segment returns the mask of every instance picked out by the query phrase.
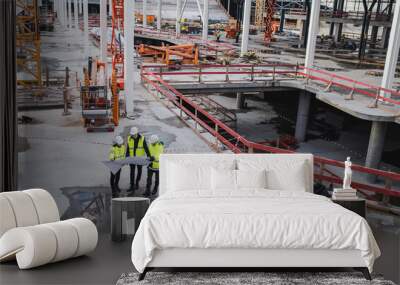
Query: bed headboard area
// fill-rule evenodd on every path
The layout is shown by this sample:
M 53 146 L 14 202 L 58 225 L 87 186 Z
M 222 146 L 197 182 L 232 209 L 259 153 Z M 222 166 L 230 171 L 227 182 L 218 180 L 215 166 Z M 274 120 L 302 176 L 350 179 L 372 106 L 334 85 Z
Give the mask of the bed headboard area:
M 171 180 L 176 180 L 183 176 L 189 171 L 194 171 L 199 168 L 205 169 L 210 168 L 208 175 L 213 167 L 219 168 L 241 170 L 266 170 L 267 174 L 268 188 L 275 190 L 281 190 L 313 192 L 313 154 L 162 154 L 160 158 L 160 180 L 159 191 L 160 195 L 170 190 Z M 180 169 L 184 173 L 175 173 Z M 206 176 L 210 179 L 211 175 Z

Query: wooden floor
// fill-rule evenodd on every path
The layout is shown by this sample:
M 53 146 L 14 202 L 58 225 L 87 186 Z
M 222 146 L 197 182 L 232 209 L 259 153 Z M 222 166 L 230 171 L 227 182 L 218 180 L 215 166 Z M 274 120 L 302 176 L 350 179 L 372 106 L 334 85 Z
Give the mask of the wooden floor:
M 84 256 L 28 270 L 19 270 L 16 262 L 11 262 L 0 264 L 0 285 L 34 284 L 115 284 L 122 273 L 135 271 L 130 258 L 131 246 L 131 241 L 126 241 L 119 243 L 111 242 L 109 234 L 100 234 L 99 238 L 99 242 L 96 250 L 87 256 Z

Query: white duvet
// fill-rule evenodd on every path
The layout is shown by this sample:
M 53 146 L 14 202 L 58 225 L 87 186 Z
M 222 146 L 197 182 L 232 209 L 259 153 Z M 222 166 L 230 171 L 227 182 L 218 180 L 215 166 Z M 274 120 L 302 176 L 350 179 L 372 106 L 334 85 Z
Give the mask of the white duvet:
M 356 249 L 360 250 L 367 267 L 372 271 L 374 260 L 380 256 L 380 251 L 369 226 L 365 219 L 354 213 L 341 207 L 324 197 L 304 192 L 250 189 L 230 192 L 215 194 L 194 191 L 174 192 L 165 194 L 154 201 L 141 222 L 132 244 L 132 261 L 137 270 L 141 273 L 152 258 L 155 249 L 175 248 L 270 248 L 277 249 L 284 248 L 297 249 Z

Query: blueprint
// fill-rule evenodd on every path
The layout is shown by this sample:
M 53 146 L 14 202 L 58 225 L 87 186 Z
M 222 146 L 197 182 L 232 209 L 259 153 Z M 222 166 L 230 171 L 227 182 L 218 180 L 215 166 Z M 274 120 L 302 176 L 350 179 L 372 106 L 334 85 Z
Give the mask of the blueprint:
M 125 165 L 133 164 L 138 165 L 148 166 L 150 163 L 150 159 L 147 157 L 128 157 L 122 160 L 118 160 L 102 161 L 105 166 L 114 174 L 117 172 Z

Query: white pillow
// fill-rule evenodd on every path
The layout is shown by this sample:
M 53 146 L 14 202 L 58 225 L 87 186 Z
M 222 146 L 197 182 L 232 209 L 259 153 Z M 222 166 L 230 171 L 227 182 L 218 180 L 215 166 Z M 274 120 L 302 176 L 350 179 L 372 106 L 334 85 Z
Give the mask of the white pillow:
M 237 180 L 237 187 L 238 189 L 243 188 L 267 188 L 267 172 L 264 168 L 263 170 L 236 170 Z
M 279 190 L 298 191 L 302 191 L 307 192 L 308 190 L 307 186 L 309 185 L 308 176 L 309 178 L 308 164 L 304 162 L 291 162 L 289 167 L 283 165 L 279 165 L 275 168 L 268 169 L 267 174 L 267 184 L 269 189 Z M 287 169 L 290 168 L 290 171 Z
M 236 189 L 237 182 L 236 181 L 236 171 L 237 170 L 212 168 L 211 173 L 211 178 L 212 184 L 211 188 L 214 190 L 226 190 L 231 191 Z
M 170 165 L 168 181 L 170 191 L 183 191 L 197 189 L 210 189 L 211 185 L 210 177 L 210 173 L 211 167 L 200 167 L 200 166 L 171 163 Z
M 256 171 L 262 169 L 266 169 L 267 173 L 267 188 L 274 190 L 301 191 L 306 191 L 311 188 L 312 182 L 310 179 L 310 174 L 311 170 L 306 160 L 295 160 L 288 156 L 266 156 L 262 158 L 237 158 L 238 166 L 239 170 L 251 170 Z

